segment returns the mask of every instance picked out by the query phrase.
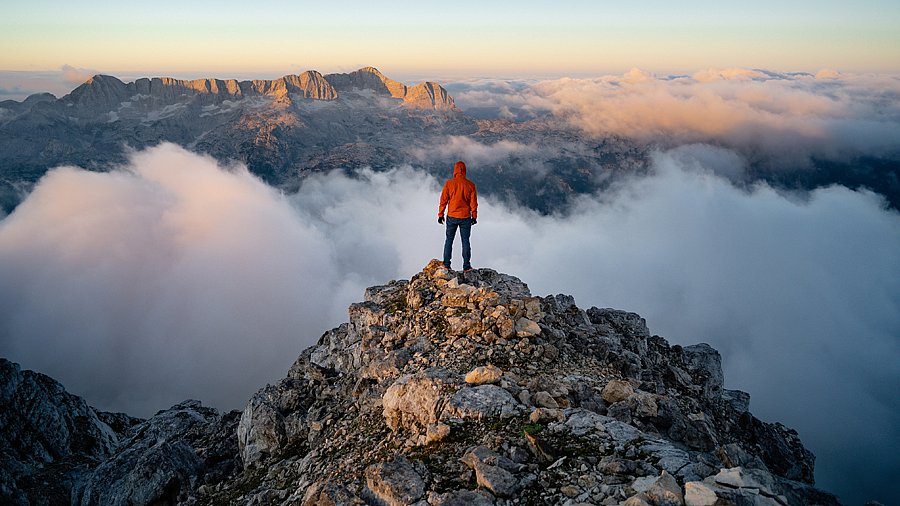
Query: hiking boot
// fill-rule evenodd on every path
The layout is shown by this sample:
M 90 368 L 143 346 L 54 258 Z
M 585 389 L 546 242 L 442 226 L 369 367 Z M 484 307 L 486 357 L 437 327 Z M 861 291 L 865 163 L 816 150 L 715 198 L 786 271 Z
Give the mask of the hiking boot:
M 463 272 L 466 273 L 473 272 L 475 269 L 470 266 L 465 268 Z

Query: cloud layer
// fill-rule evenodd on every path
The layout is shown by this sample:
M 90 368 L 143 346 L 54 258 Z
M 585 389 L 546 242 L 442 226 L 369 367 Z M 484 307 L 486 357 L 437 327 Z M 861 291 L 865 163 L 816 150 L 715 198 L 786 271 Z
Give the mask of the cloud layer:
M 0 225 L 0 354 L 53 376 L 98 406 L 145 415 L 191 396 L 223 408 L 239 408 L 255 389 L 281 376 L 301 350 L 345 317 L 346 305 L 361 298 L 363 287 L 414 274 L 442 249 L 442 228 L 435 224 L 438 182 L 407 167 L 383 173 L 364 171 L 354 180 L 338 172 L 306 179 L 298 194 L 284 197 L 238 167 L 222 168 L 211 160 L 165 144 L 133 155 L 127 168 L 102 174 L 62 167 L 47 175 L 23 204 Z M 593 305 L 635 310 L 647 318 L 652 331 L 682 345 L 707 341 L 723 353 L 727 387 L 750 391 L 756 416 L 793 426 L 817 456 L 819 484 L 859 503 L 864 494 L 891 503 L 889 477 L 900 473 L 889 442 L 900 439 L 900 410 L 895 393 L 900 381 L 900 217 L 873 194 L 834 187 L 815 191 L 803 200 L 761 185 L 742 191 L 717 174 L 741 168 L 744 158 L 729 150 L 703 145 L 688 145 L 654 155 L 650 176 L 624 180 L 606 193 L 579 200 L 567 216 L 545 216 L 483 200 L 473 238 L 473 263 L 521 276 L 536 294 L 571 293 L 583 308 Z
M 900 154 L 900 79 L 890 76 L 844 75 L 827 69 L 815 75 L 778 73 L 760 70 L 734 68 L 705 70 L 690 76 L 657 76 L 637 68 L 623 75 L 584 79 L 567 78 L 535 82 L 516 82 L 476 81 L 448 86 L 456 92 L 456 102 L 465 110 L 483 111 L 492 110 L 496 116 L 514 116 L 527 120 L 548 113 L 591 136 L 621 136 L 652 144 L 670 147 L 685 143 L 710 142 L 729 147 L 751 157 L 766 157 L 769 163 L 794 168 L 809 161 L 810 157 L 844 160 L 863 155 L 894 156 Z
M 286 349 L 292 353 L 312 342 L 328 320 L 329 302 L 312 295 L 328 287 L 337 277 L 330 243 L 275 192 L 240 168 L 224 172 L 213 161 L 168 145 L 133 155 L 131 167 L 103 175 L 72 168 L 60 168 L 47 175 L 18 210 L 1 223 L 0 234 L 0 276 L 4 280 L 0 302 L 0 333 L 4 338 L 2 354 L 57 377 L 72 390 L 105 408 L 126 410 L 146 415 L 189 396 L 223 407 L 239 408 L 241 398 L 284 371 Z

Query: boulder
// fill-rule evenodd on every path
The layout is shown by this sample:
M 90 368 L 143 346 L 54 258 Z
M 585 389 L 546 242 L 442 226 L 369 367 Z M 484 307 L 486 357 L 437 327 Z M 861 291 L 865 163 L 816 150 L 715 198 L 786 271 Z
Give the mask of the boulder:
M 466 383 L 474 385 L 489 384 L 497 383 L 500 379 L 503 373 L 499 368 L 493 365 L 479 366 L 466 374 L 465 379 Z
M 437 422 L 449 392 L 454 391 L 457 382 L 450 373 L 442 369 L 429 369 L 413 375 L 406 375 L 399 378 L 386 390 L 382 398 L 383 412 L 387 425 L 393 430 L 404 429 L 423 429 L 429 425 Z
M 558 409 L 559 405 L 552 395 L 545 391 L 540 391 L 535 393 L 531 398 L 532 403 L 537 406 L 550 409 Z
M 495 495 L 502 497 L 512 497 L 520 488 L 518 479 L 514 476 L 513 471 L 518 471 L 522 466 L 484 447 L 477 447 L 467 452 L 462 458 L 461 461 L 475 471 L 478 485 L 484 487 Z
M 628 381 L 620 380 L 614 380 L 607 383 L 600 394 L 603 400 L 609 404 L 613 404 L 627 399 L 634 394 L 634 389 Z
M 495 385 L 481 385 L 461 388 L 454 393 L 447 404 L 445 411 L 449 416 L 462 419 L 480 420 L 493 417 L 509 418 L 518 414 L 523 410 L 522 406 L 515 400 L 509 392 Z
M 685 491 L 684 498 L 686 506 L 714 506 L 718 500 L 718 498 L 712 489 L 700 482 L 694 481 L 685 483 Z
M 632 488 L 639 493 L 643 493 L 647 500 L 654 506 L 682 506 L 684 503 L 684 497 L 681 489 L 674 477 L 664 470 L 658 477 L 649 477 L 639 478 L 632 483 Z
M 428 496 L 428 504 L 431 506 L 491 506 L 495 503 L 493 497 L 489 493 L 478 490 L 474 491 L 468 490 L 457 490 L 440 494 L 431 491 Z
M 684 360 L 689 372 L 694 375 L 698 383 L 702 388 L 703 395 L 706 399 L 715 400 L 721 398 L 724 381 L 724 376 L 721 365 L 721 357 L 718 351 L 705 343 L 683 347 Z
M 540 335 L 541 329 L 537 323 L 530 319 L 522 317 L 515 321 L 515 332 L 517 337 L 524 338 Z
M 425 483 L 408 458 L 399 454 L 393 461 L 374 464 L 365 469 L 366 486 L 371 493 L 389 506 L 404 506 L 412 504 L 424 496 L 425 492 Z

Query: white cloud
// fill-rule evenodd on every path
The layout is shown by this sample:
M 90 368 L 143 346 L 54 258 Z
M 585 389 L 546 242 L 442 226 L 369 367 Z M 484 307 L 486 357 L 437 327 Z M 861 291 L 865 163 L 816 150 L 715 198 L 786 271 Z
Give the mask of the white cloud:
M 60 69 L 62 78 L 65 83 L 70 86 L 73 87 L 80 85 L 95 75 L 100 74 L 100 71 L 88 68 L 80 68 L 65 64 Z
M 260 385 L 282 375 L 288 364 L 284 352 L 310 344 L 328 322 L 331 301 L 310 295 L 328 289 L 338 277 L 329 242 L 273 190 L 243 170 L 221 171 L 214 162 L 167 144 L 135 155 L 127 170 L 101 174 L 63 167 L 48 174 L 20 207 L 0 224 L 0 276 L 4 281 L 0 299 L 0 335 L 4 336 L 2 355 L 58 377 L 67 387 L 106 408 L 126 409 L 145 415 L 189 396 L 224 407 L 235 408 Z
M 451 163 L 461 159 L 467 163 L 484 164 L 493 164 L 507 159 L 511 157 L 522 157 L 538 155 L 539 147 L 508 140 L 501 140 L 491 143 L 483 143 L 466 136 L 446 136 L 442 143 L 425 147 L 416 147 L 409 150 L 411 156 L 418 161 L 433 160 L 445 160 Z
M 847 75 L 825 70 L 816 75 L 775 73 L 769 71 L 732 68 L 704 70 L 691 76 L 661 77 L 636 69 L 620 76 L 612 75 L 589 79 L 566 78 L 538 82 L 526 87 L 505 88 L 498 82 L 470 83 L 459 103 L 463 109 L 495 108 L 498 112 L 505 104 L 521 120 L 545 113 L 591 137 L 619 136 L 654 145 L 672 147 L 685 143 L 705 142 L 719 144 L 757 159 L 763 157 L 773 165 L 793 169 L 807 165 L 811 156 L 845 161 L 861 155 L 894 156 L 898 153 L 900 134 L 900 78 L 889 76 Z
M 757 79 L 765 79 L 768 75 L 757 70 L 740 68 L 714 69 L 709 69 L 697 72 L 693 76 L 694 80 L 700 82 L 707 82 L 719 80 L 730 80 L 747 81 Z

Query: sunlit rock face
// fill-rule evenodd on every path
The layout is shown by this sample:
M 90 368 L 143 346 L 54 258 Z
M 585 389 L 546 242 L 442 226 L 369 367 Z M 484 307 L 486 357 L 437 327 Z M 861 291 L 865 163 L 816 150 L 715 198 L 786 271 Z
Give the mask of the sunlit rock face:
M 365 67 L 354 72 L 345 74 L 330 74 L 325 77 L 340 91 L 349 93 L 361 90 L 370 90 L 376 94 L 402 100 L 404 104 L 413 108 L 443 110 L 454 110 L 456 106 L 452 98 L 446 90 L 437 83 L 427 82 L 410 87 L 389 78 L 373 67 Z
M 363 301 L 350 305 L 347 322 L 323 334 L 316 345 L 301 351 L 285 378 L 254 393 L 243 411 L 222 414 L 189 400 L 146 420 L 122 423 L 98 446 L 70 450 L 90 457 L 77 474 L 70 474 L 66 497 L 79 504 L 403 504 L 436 505 L 469 503 L 482 504 L 837 504 L 837 498 L 813 486 L 814 457 L 790 428 L 757 420 L 748 410 L 748 395 L 722 388 L 724 376 L 718 351 L 707 345 L 673 346 L 652 332 L 638 314 L 613 309 L 579 308 L 570 295 L 534 296 L 521 279 L 486 268 L 464 273 L 447 270 L 435 259 L 413 277 L 366 289 Z M 2 499 L 15 504 L 27 504 L 23 486 L 61 457 L 25 447 L 23 457 L 4 467 L 19 473 L 5 479 Z M 91 410 L 73 396 L 51 395 L 44 389 L 30 395 L 64 417 Z M 22 383 L 18 369 L 7 363 L 2 392 L 6 400 Z M 21 419 L 24 406 L 4 400 L 3 419 Z
M 166 77 L 142 78 L 127 84 L 112 76 L 98 75 L 91 78 L 62 99 L 65 103 L 94 112 L 116 108 L 121 104 L 130 100 L 149 97 L 160 103 L 169 104 L 196 98 L 204 105 L 216 104 L 229 100 L 233 101 L 253 97 L 266 97 L 288 101 L 290 97 L 320 100 L 333 100 L 337 98 L 337 90 L 317 71 L 307 71 L 298 75 L 287 75 L 275 80 L 253 80 L 245 81 L 213 79 L 182 80 Z

